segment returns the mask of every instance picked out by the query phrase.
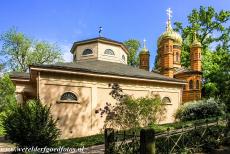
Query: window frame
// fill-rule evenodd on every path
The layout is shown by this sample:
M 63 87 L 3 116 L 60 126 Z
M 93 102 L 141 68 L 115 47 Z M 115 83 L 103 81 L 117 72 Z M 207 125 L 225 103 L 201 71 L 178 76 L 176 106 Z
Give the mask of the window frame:
M 189 90 L 193 90 L 194 88 L 193 80 L 189 80 Z M 192 87 L 192 88 L 191 89 L 191 87 Z
M 180 58 L 178 57 L 180 57 L 178 52 L 176 52 L 176 62 L 180 63 L 178 62 L 180 62 Z
M 196 89 L 199 90 L 200 88 L 200 81 L 198 80 L 196 80 Z
M 126 59 L 126 58 L 124 54 L 122 55 L 122 59 L 125 63 Z
M 104 55 L 113 56 L 115 56 L 115 52 L 111 49 L 107 49 L 104 51 Z M 106 51 L 109 51 L 113 54 L 107 53 L 106 53 Z
M 88 48 L 87 48 L 85 49 L 84 49 L 81 55 L 81 56 L 85 57 L 94 55 L 94 53 L 92 49 Z M 83 53 L 87 50 L 91 50 L 93 52 L 90 54 L 85 54 Z
M 163 97 L 161 101 L 163 105 L 172 105 L 172 101 L 171 101 L 170 97 L 166 96 L 164 97 Z M 164 100 L 167 99 L 170 101 L 166 103 L 165 104 Z
M 70 103 L 79 104 L 79 97 L 75 92 L 71 91 L 67 91 L 63 93 L 60 95 L 58 102 L 57 100 L 57 103 Z M 67 93 L 70 93 L 74 95 L 77 99 L 78 100 L 62 100 L 62 96 Z

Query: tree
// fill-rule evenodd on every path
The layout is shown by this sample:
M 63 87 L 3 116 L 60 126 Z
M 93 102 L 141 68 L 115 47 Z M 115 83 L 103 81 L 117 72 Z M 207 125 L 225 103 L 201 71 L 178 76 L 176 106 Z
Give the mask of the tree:
M 62 60 L 61 51 L 55 44 L 51 44 L 47 42 L 43 41 L 35 41 L 31 39 L 24 34 L 20 32 L 18 32 L 14 29 L 10 29 L 10 30 L 4 33 L 0 36 L 0 42 L 1 40 L 3 44 L 2 46 L 2 50 L 0 51 L 0 55 L 3 57 L 2 60 L 7 70 L 14 71 L 26 72 L 28 69 L 29 65 L 36 63 L 37 64 L 45 64 L 54 63 Z
M 6 133 L 9 137 L 9 138 L 12 142 L 17 144 L 17 146 L 22 147 L 36 147 L 40 148 L 49 147 L 53 145 L 54 145 L 55 141 L 60 134 L 60 130 L 56 127 L 56 120 L 53 119 L 50 112 L 50 107 L 44 106 L 38 101 L 31 100 L 23 104 L 17 104 L 10 112 L 6 114 L 5 118 L 3 120 L 3 125 Z
M 128 61 L 127 59 L 128 65 L 135 67 L 138 67 L 139 65 L 139 57 L 138 52 L 141 46 L 141 44 L 138 40 L 132 39 L 130 39 L 124 42 L 124 43 L 126 47 L 127 47 L 129 52 L 128 57 Z
M 209 49 L 211 44 L 214 43 L 221 43 L 226 42 L 227 32 L 229 35 L 229 28 L 224 25 L 229 21 L 230 15 L 230 11 L 226 11 L 222 10 L 220 12 L 216 12 L 214 8 L 212 7 L 206 7 L 202 6 L 198 9 L 200 10 L 194 9 L 193 9 L 191 14 L 188 15 L 188 25 L 184 27 L 182 23 L 180 22 L 176 22 L 174 23 L 175 27 L 174 30 L 180 32 L 182 35 L 183 40 L 182 51 L 182 57 L 181 62 L 183 66 L 188 67 L 190 63 L 190 56 L 189 58 L 190 49 L 189 47 L 192 41 L 194 31 L 198 32 L 197 33 L 197 36 L 201 43 L 203 47 L 202 54 L 206 54 L 204 53 Z
M 2 112 L 7 110 L 11 107 L 9 106 L 14 106 L 16 104 L 15 91 L 15 87 L 11 80 L 10 79 L 8 74 L 6 74 L 1 77 L 0 78 L 0 112 Z
M 202 45 L 202 58 L 203 80 L 203 96 L 208 97 L 206 98 L 213 97 L 219 98 L 225 102 L 230 111 L 230 100 L 229 96 L 230 88 L 230 71 L 229 67 L 230 55 L 229 47 L 230 33 L 230 27 L 226 25 L 230 18 L 230 11 L 226 11 L 222 10 L 220 12 L 216 12 L 213 7 L 205 7 L 201 6 L 199 10 L 193 9 L 191 14 L 188 15 L 188 25 L 184 27 L 181 22 L 174 22 L 175 30 L 181 33 L 183 38 L 182 53 L 182 58 L 181 62 L 183 66 L 188 67 L 190 64 L 190 58 L 189 60 L 190 51 L 189 47 L 192 41 L 192 36 L 194 31 L 197 31 L 197 36 L 200 41 Z

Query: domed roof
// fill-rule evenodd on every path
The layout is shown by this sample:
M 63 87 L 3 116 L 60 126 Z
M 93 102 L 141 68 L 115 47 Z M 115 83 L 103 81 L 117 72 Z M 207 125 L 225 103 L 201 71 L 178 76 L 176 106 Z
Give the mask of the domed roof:
M 143 47 L 141 51 L 140 50 L 140 54 L 149 54 L 149 51 L 146 47 L 146 40 L 144 38 L 143 43 Z
M 202 46 L 201 42 L 199 42 L 196 35 L 197 35 L 196 32 L 194 32 L 193 37 L 193 41 L 191 45 L 189 46 L 192 47 L 202 47 Z
M 162 40 L 166 38 L 170 38 L 170 39 L 174 40 L 175 43 L 182 44 L 182 39 L 181 35 L 173 30 L 171 26 L 170 20 L 167 21 L 166 31 L 162 33 L 160 37 L 158 39 L 158 46 L 159 46 Z

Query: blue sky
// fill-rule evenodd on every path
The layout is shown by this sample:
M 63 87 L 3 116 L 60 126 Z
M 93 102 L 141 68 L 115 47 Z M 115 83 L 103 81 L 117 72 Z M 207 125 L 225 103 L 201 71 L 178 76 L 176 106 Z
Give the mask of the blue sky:
M 153 66 L 156 50 L 156 43 L 159 36 L 165 29 L 165 25 L 167 18 L 166 13 L 166 9 L 170 7 L 173 11 L 172 22 L 176 21 L 180 21 L 186 24 L 187 20 L 187 16 L 193 8 L 198 8 L 202 5 L 207 6 L 212 6 L 217 10 L 230 10 L 230 0 L 112 0 L 34 0 L 0 0 L 0 33 L 7 31 L 11 27 L 15 26 L 18 30 L 35 39 L 42 40 L 46 40 L 57 44 L 62 48 L 64 57 L 66 61 L 71 61 L 71 55 L 69 51 L 73 42 L 98 36 L 98 27 L 103 26 L 103 36 L 119 41 L 123 41 L 132 38 L 142 41 L 145 37 L 147 41 L 147 46 L 151 52 L 151 67 Z

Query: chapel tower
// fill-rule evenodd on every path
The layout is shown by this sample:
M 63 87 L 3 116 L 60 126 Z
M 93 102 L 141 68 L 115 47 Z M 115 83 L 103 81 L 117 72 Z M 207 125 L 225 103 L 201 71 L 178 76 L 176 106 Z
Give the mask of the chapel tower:
M 197 100 L 201 99 L 201 90 L 202 78 L 201 59 L 201 54 L 202 46 L 200 42 L 198 40 L 196 36 L 196 33 L 194 33 L 193 36 L 193 40 L 190 46 L 190 68 L 182 68 L 174 72 L 174 77 L 178 79 L 186 80 L 187 82 L 183 89 L 182 101 L 185 102 L 194 101 L 192 100 Z
M 159 37 L 158 42 L 158 61 L 159 69 L 160 73 L 169 77 L 173 78 L 174 76 L 174 70 L 177 68 L 181 68 L 181 51 L 182 39 L 179 33 L 175 32 L 172 28 L 171 23 L 171 14 L 172 12 L 170 8 L 167 11 L 168 17 L 169 15 L 166 25 L 166 31 Z
M 200 42 L 197 40 L 196 33 L 194 33 L 193 40 L 193 41 L 190 47 L 190 57 L 191 69 L 195 71 L 201 71 L 201 50 L 202 46 Z
M 142 46 L 144 46 L 139 55 L 140 61 L 139 68 L 141 69 L 145 69 L 143 70 L 149 71 L 149 59 L 150 55 L 149 51 L 146 47 L 146 41 L 144 38 L 144 45 Z

